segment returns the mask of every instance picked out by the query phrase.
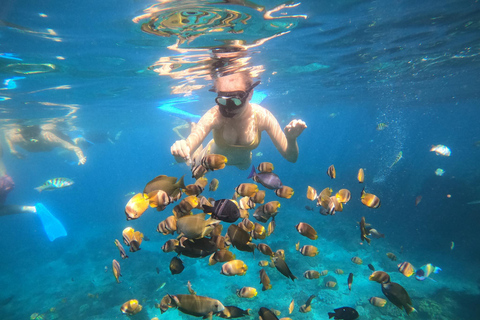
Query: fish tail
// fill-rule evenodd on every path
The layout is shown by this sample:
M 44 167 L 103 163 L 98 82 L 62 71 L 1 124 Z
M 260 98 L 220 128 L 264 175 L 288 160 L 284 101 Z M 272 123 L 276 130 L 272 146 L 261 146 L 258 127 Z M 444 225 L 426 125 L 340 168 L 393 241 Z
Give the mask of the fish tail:
M 328 313 L 329 319 L 330 319 L 335 316 L 335 313 L 328 312 L 330 313 Z
M 187 188 L 186 187 L 184 183 L 184 174 L 175 184 L 178 188 L 183 189 Z
M 249 179 L 254 178 L 256 175 L 255 167 L 256 166 L 252 165 L 252 168 L 250 173 L 248 177 L 246 178 Z
M 439 267 L 435 267 L 433 272 L 435 273 L 433 274 L 437 274 L 441 271 L 443 270 Z
M 41 186 L 39 187 L 33 188 L 39 192 L 42 192 L 44 188 Z

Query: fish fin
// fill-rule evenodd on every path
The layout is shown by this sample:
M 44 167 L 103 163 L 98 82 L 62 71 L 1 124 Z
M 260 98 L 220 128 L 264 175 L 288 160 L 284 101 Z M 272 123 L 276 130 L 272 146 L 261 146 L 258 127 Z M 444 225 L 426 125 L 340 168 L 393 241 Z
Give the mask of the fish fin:
M 213 213 L 213 210 L 214 208 L 207 205 L 202 205 L 204 213 L 208 213 L 209 214 Z
M 329 319 L 330 319 L 335 316 L 335 313 L 328 312 L 330 313 L 328 313 Z
M 41 193 L 43 189 L 41 186 L 39 187 L 33 188 L 36 190 Z
M 443 270 L 439 267 L 435 267 L 434 269 L 434 273 L 437 274 L 441 271 Z
M 256 176 L 255 166 L 253 165 L 252 164 L 252 168 L 250 173 L 248 177 L 246 178 L 248 179 L 252 178 Z
M 430 279 L 432 281 L 437 282 L 437 281 L 429 277 L 427 278 Z
M 184 174 L 175 184 L 179 187 L 177 188 L 183 189 L 187 188 L 186 187 L 184 183 Z

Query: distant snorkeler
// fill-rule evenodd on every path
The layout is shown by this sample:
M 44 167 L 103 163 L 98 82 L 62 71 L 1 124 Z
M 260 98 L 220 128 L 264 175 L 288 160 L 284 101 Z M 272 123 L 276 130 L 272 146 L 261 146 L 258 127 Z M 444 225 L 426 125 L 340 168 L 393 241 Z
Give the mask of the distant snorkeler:
M 25 150 L 31 152 L 45 152 L 52 151 L 56 146 L 74 152 L 78 159 L 78 165 L 82 165 L 86 163 L 86 158 L 83 153 L 82 150 L 71 141 L 68 136 L 53 128 L 48 128 L 48 125 L 41 126 L 39 125 L 24 125 L 18 124 L 4 131 L 5 139 L 10 150 L 10 153 L 20 159 L 25 158 L 25 155 L 19 152 L 15 148 L 15 146 L 19 146 Z
M 216 105 L 206 112 L 186 139 L 176 141 L 170 149 L 177 162 L 187 162 L 200 159 L 209 154 L 220 154 L 225 156 L 229 159 L 228 164 L 236 166 L 244 170 L 250 166 L 252 157 L 252 150 L 256 149 L 260 143 L 262 131 L 266 131 L 277 149 L 284 158 L 291 162 L 296 162 L 298 155 L 297 138 L 307 126 L 303 120 L 293 120 L 282 130 L 276 118 L 266 109 L 257 104 L 250 103 L 254 88 L 258 85 L 260 81 L 254 83 L 248 71 L 242 71 L 216 78 L 214 85 L 217 96 L 215 100 Z M 202 150 L 201 145 L 203 141 L 211 131 L 214 137 Z

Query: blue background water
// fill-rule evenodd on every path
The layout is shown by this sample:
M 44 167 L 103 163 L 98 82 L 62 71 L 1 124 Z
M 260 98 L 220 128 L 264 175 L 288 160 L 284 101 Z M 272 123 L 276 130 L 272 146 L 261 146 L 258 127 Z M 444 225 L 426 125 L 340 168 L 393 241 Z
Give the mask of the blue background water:
M 161 252 L 160 247 L 168 238 L 155 232 L 156 224 L 168 216 L 169 208 L 160 214 L 150 209 L 139 220 L 126 222 L 124 212 L 128 192 L 141 190 L 147 181 L 160 174 L 179 177 L 190 172 L 186 166 L 174 165 L 168 149 L 177 138 L 172 129 L 177 120 L 155 108 L 170 97 L 170 87 L 180 81 L 158 75 L 147 68 L 161 57 L 175 55 L 165 47 L 174 43 L 174 39 L 144 34 L 132 19 L 153 3 L 146 1 L 96 1 L 70 2 L 4 1 L 0 19 L 33 30 L 54 29 L 63 41 L 57 42 L 0 23 L 0 52 L 16 54 L 25 63 L 52 63 L 58 67 L 54 72 L 28 75 L 17 83 L 17 88 L 0 92 L 12 99 L 0 103 L 2 123 L 6 125 L 17 119 L 49 119 L 66 115 L 66 109 L 41 106 L 41 101 L 79 105 L 74 123 L 79 129 L 122 134 L 115 143 L 99 143 L 85 150 L 88 161 L 82 168 L 70 163 L 76 159 L 57 156 L 57 152 L 32 154 L 22 161 L 6 154 L 3 160 L 16 185 L 7 203 L 31 205 L 41 201 L 64 223 L 69 235 L 49 243 L 38 218 L 29 214 L 2 217 L 2 262 L 0 266 L 0 319 L 28 319 L 33 312 L 44 313 L 46 318 L 75 319 L 105 319 L 124 318 L 119 309 L 122 302 L 137 298 L 146 309 L 133 318 L 148 319 L 157 316 L 165 319 L 192 318 L 171 310 L 161 316 L 154 305 L 165 293 L 186 294 L 185 284 L 189 279 L 198 293 L 257 312 L 260 306 L 279 309 L 285 317 L 292 297 L 301 306 L 311 293 L 318 295 L 308 315 L 294 310 L 293 319 L 328 319 L 327 312 L 345 305 L 356 307 L 363 319 L 396 319 L 407 316 L 389 303 L 382 310 L 367 303 L 371 296 L 383 297 L 378 284 L 368 282 L 367 262 L 387 272 L 410 292 L 418 319 L 472 319 L 478 317 L 479 276 L 480 246 L 478 235 L 480 205 L 467 205 L 469 201 L 480 200 L 480 149 L 473 144 L 480 139 L 479 84 L 479 53 L 480 5 L 475 1 L 386 2 L 376 1 L 309 1 L 287 12 L 309 15 L 290 32 L 255 49 L 252 59 L 266 68 L 260 88 L 269 94 L 262 104 L 271 111 L 284 127 L 294 117 L 306 120 L 308 127 L 298 140 L 300 155 L 296 164 L 286 163 L 265 134 L 253 162 L 272 161 L 283 182 L 295 189 L 293 199 L 283 200 L 275 234 L 263 241 L 275 249 L 284 248 L 292 271 L 300 278 L 294 284 L 273 269 L 267 269 L 274 289 L 260 292 L 257 263 L 263 257 L 234 252 L 250 266 L 245 278 L 229 278 L 219 275 L 220 266 L 207 266 L 206 260 L 183 258 L 187 269 L 180 275 L 172 276 L 167 269 L 172 255 Z M 304 197 L 308 184 L 320 190 L 326 187 L 351 189 L 352 199 L 343 212 L 328 218 L 304 209 L 313 204 Z M 113 242 L 127 225 L 143 232 L 151 241 L 142 243 L 142 250 L 121 261 Z M 218 199 L 231 197 L 234 187 L 246 180 L 247 172 L 228 167 L 207 177 L 220 179 L 220 188 L 214 193 L 203 193 Z M 408 261 L 418 267 L 429 262 L 444 269 L 433 281 L 420 282 L 397 273 L 396 263 Z M 359 167 L 365 168 L 367 191 L 377 194 L 383 202 L 378 210 L 369 209 L 359 202 L 361 187 L 355 179 Z M 326 290 L 320 281 L 304 279 L 301 275 L 306 269 L 328 270 L 340 281 L 338 291 Z M 357 223 L 363 216 L 387 237 L 373 240 L 371 246 L 360 246 Z M 65 176 L 75 180 L 73 187 L 38 194 L 34 189 L 48 179 Z M 200 115 L 213 105 L 214 94 L 205 89 L 197 92 L 201 102 L 188 107 L 188 111 Z M 292 227 L 302 220 L 313 225 L 321 237 L 315 242 L 302 237 Z M 316 245 L 321 251 L 315 258 L 303 257 L 293 249 L 296 242 Z M 235 289 L 253 285 L 259 292 L 253 301 L 235 299 Z M 1 80 L 19 76 L 6 67 L 19 61 L 0 58 Z M 440 157 L 429 151 L 432 144 L 444 144 L 452 149 L 452 157 Z M 111 259 L 118 259 L 122 266 L 122 284 L 116 284 L 111 272 Z M 316 62 L 329 68 L 303 72 L 299 68 Z M 331 181 L 324 172 L 333 163 L 337 169 L 337 179 Z M 352 293 L 345 288 L 348 272 L 356 274 Z M 29 92 L 69 84 L 73 89 Z M 349 261 L 352 256 L 362 256 L 365 265 L 357 266 Z M 393 251 L 400 260 L 391 263 L 384 253 Z M 401 150 L 404 156 L 392 169 L 388 168 Z M 389 125 L 383 132 L 375 129 L 381 121 Z M 439 167 L 446 171 L 440 178 L 433 173 Z M 334 275 L 334 268 L 343 268 L 345 275 Z M 415 197 L 422 194 L 422 202 L 415 208 Z M 278 199 L 269 191 L 266 200 Z M 155 291 L 165 281 L 165 288 Z M 56 306 L 55 314 L 47 310 Z M 267 8 L 275 5 L 265 1 Z

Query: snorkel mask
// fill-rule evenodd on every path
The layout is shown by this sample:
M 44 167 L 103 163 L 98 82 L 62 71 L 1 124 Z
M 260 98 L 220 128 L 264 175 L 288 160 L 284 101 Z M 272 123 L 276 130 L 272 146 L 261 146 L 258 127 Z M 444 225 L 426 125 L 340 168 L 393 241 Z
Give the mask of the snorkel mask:
M 239 109 L 244 106 L 248 97 L 251 92 L 261 81 L 257 81 L 250 86 L 246 91 L 217 92 L 218 95 L 215 99 L 215 101 L 219 107 L 220 113 L 225 117 L 230 118 L 236 115 Z

